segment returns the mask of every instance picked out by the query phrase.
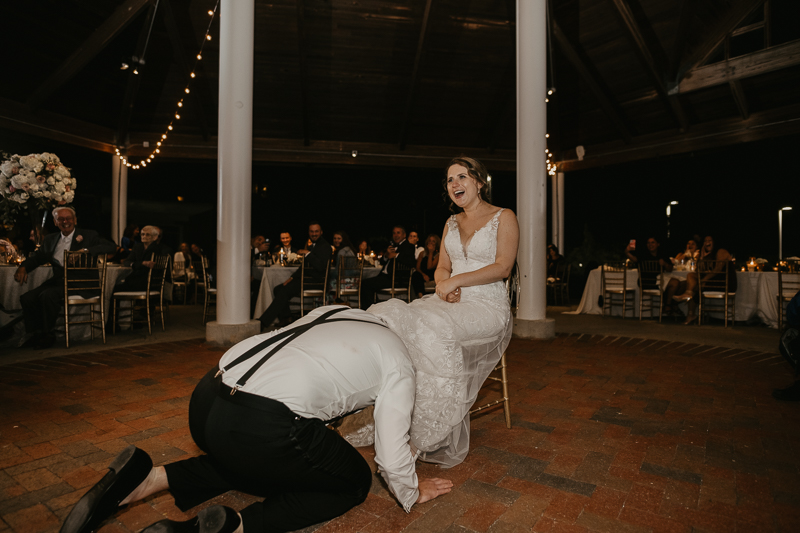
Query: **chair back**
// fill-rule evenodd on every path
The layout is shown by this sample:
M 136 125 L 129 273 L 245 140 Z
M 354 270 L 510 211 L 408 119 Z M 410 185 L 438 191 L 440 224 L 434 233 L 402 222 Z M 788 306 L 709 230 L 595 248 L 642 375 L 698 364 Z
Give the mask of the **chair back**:
M 628 269 L 626 263 L 621 261 L 616 262 L 610 262 L 606 263 L 601 266 L 601 272 L 602 294 L 607 290 L 623 290 L 627 289 L 627 273 Z
M 364 259 L 354 256 L 340 256 L 337 271 L 336 297 L 339 298 L 345 292 L 356 294 L 350 291 L 358 291 L 360 294 L 360 287 L 363 276 Z
M 206 288 L 210 288 L 209 264 L 207 256 L 203 255 L 201 260 L 202 278 L 202 282 Z
M 409 295 L 411 292 L 411 278 L 415 269 L 408 266 L 395 259 L 393 262 L 392 275 L 392 296 L 396 292 L 408 291 Z
M 782 260 L 778 266 L 778 293 L 779 297 L 790 299 L 800 290 L 800 260 Z
M 153 254 L 151 260 L 155 263 L 152 269 L 148 273 L 148 282 L 146 292 L 146 298 L 148 299 L 157 295 L 163 300 L 164 286 L 172 258 L 168 255 L 157 255 Z
M 323 295 L 327 286 L 330 269 L 330 261 L 326 265 L 324 275 L 321 279 L 319 273 L 308 265 L 306 261 L 308 254 L 306 254 L 303 258 L 301 265 L 301 294 L 311 291 L 322 291 Z
M 102 296 L 104 292 L 106 269 L 106 262 L 100 257 L 85 251 L 64 251 L 63 263 L 64 267 L 64 293 L 65 301 L 69 301 L 69 296 L 76 295 L 80 292 L 89 291 L 97 291 L 96 296 Z
M 663 265 L 658 261 L 639 261 L 638 266 L 639 276 L 638 281 L 640 289 L 647 290 L 657 289 L 663 292 L 664 277 L 663 274 Z
M 729 261 L 707 260 L 700 260 L 697 263 L 698 288 L 701 295 L 704 292 L 719 292 L 723 293 L 727 296 L 731 288 L 729 285 L 729 279 L 731 275 L 735 276 L 735 272 L 727 272 L 731 265 Z M 703 279 L 706 273 L 720 269 L 718 274 L 707 280 Z

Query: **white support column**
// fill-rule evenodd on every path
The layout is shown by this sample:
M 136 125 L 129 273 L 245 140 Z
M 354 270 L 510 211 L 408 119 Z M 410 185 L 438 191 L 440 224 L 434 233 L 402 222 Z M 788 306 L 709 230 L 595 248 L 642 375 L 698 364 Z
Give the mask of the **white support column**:
M 218 115 L 218 192 L 217 215 L 217 292 L 216 321 L 207 323 L 206 340 L 220 344 L 233 344 L 260 332 L 260 323 L 249 316 L 249 281 L 250 275 L 249 252 L 251 212 L 252 132 L 254 34 L 254 0 L 222 0 L 220 10 L 219 104 Z
M 564 210 L 565 188 L 564 172 L 557 172 L 556 179 L 557 177 L 558 203 L 558 238 L 557 245 L 561 254 L 565 256 L 564 240 L 565 236 L 564 231 L 565 211 Z
M 516 26 L 517 56 L 517 210 L 520 226 L 520 245 L 518 255 L 521 273 L 521 296 L 514 327 L 514 335 L 526 338 L 549 338 L 555 335 L 555 321 L 546 317 L 546 240 L 547 192 L 545 147 L 546 121 L 546 0 L 517 0 L 517 22 Z
M 112 155 L 112 209 L 111 234 L 116 243 L 120 245 L 123 232 L 127 225 L 127 181 L 128 167 L 122 163 L 117 155 Z

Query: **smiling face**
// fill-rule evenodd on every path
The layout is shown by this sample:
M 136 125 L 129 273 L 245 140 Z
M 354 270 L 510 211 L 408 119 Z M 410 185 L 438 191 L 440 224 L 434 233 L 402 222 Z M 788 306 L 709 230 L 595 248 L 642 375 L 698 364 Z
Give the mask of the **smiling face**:
M 448 169 L 447 178 L 447 187 L 448 195 L 455 205 L 463 209 L 467 206 L 480 201 L 480 186 L 477 180 L 469 175 L 467 168 L 458 164 L 454 164 Z
M 687 242 L 686 249 L 689 252 L 695 252 L 698 248 L 698 246 L 696 242 L 692 239 L 691 239 Z
M 713 250 L 714 242 L 713 243 L 713 238 L 710 236 L 706 236 L 704 240 L 703 248 L 706 253 L 707 253 Z
M 193 244 L 192 243 L 191 248 L 192 253 L 198 256 L 202 255 L 202 252 L 199 246 L 195 244 Z
M 411 231 L 408 236 L 408 240 L 410 244 L 415 245 L 419 242 L 419 236 L 416 231 Z
M 398 227 L 393 228 L 392 237 L 394 243 L 397 244 L 401 243 L 406 238 L 406 234 L 402 227 Z
M 280 239 L 282 246 L 287 248 L 291 245 L 292 238 L 289 232 L 284 232 L 280 234 Z
M 69 235 L 74 229 L 76 222 L 76 218 L 72 211 L 68 209 L 61 209 L 56 211 L 55 223 L 64 236 Z
M 317 240 L 321 237 L 322 233 L 321 226 L 318 224 L 313 224 L 309 226 L 309 238 L 312 243 L 316 243 Z
M 366 252 L 368 249 L 368 245 L 367 241 L 362 241 L 359 245 L 358 249 L 359 253 L 366 253 Z
M 652 253 L 650 254 L 655 254 L 659 246 L 659 244 L 655 239 L 651 237 L 647 241 L 646 245 L 648 250 Z
M 333 246 L 337 247 L 341 246 L 342 242 L 342 238 L 341 234 L 335 233 L 333 236 L 333 243 L 332 241 Z
M 265 241 L 265 237 L 260 235 L 254 237 L 252 242 L 252 246 L 253 248 L 257 248 L 262 245 Z

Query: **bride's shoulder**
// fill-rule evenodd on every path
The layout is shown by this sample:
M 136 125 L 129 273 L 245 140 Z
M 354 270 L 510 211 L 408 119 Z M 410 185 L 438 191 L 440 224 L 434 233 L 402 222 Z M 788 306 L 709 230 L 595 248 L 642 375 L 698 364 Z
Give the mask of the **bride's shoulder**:
M 496 216 L 497 216 L 500 221 L 507 221 L 516 220 L 516 215 L 512 209 L 506 208 L 499 208 Z

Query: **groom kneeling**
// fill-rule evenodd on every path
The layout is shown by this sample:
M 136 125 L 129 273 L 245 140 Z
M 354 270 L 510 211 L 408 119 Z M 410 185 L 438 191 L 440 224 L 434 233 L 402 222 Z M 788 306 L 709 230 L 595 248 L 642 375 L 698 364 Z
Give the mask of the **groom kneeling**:
M 339 516 L 366 499 L 373 477 L 365 459 L 339 435 L 325 426 L 326 422 L 374 404 L 375 432 L 375 459 L 390 490 L 408 513 L 414 503 L 422 503 L 450 491 L 452 482 L 438 478 L 418 480 L 408 434 L 414 402 L 415 375 L 403 342 L 376 317 L 363 311 L 340 306 L 328 306 L 313 311 L 287 328 L 252 337 L 234 346 L 198 384 L 189 403 L 189 423 L 193 440 L 207 454 L 154 468 L 148 454 L 132 446 L 121 453 L 110 466 L 110 472 L 77 503 L 63 525 L 60 533 L 91 532 L 124 505 L 169 488 L 179 508 L 185 511 L 231 489 L 265 497 L 238 513 L 227 507 L 211 506 L 189 522 L 161 521 L 145 529 L 143 533 L 196 531 L 206 533 L 229 533 L 245 531 L 292 531 Z

